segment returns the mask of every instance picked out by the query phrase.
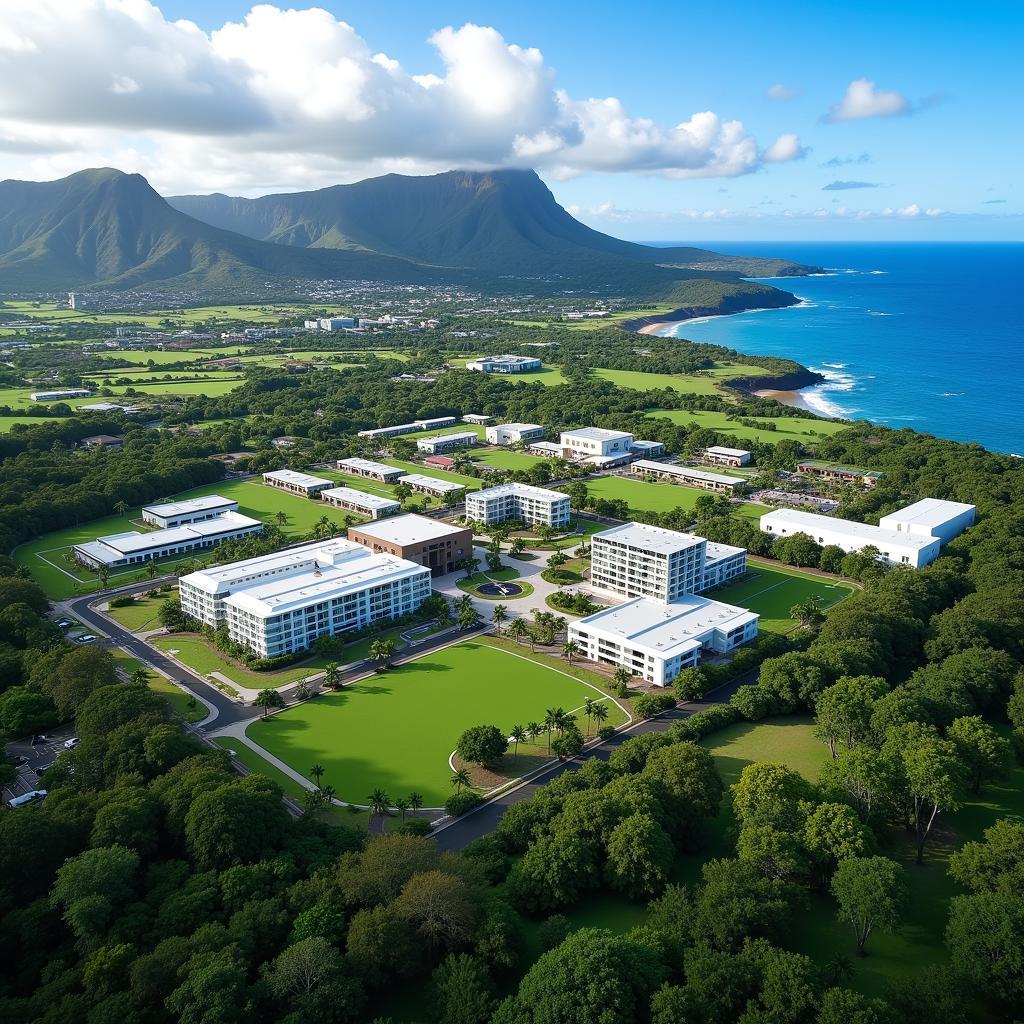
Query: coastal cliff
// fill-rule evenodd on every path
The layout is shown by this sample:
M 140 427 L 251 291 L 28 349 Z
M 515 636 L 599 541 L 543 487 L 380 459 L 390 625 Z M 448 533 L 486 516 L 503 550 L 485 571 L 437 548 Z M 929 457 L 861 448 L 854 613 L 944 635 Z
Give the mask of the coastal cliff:
M 654 314 L 622 321 L 620 325 L 624 330 L 648 333 L 643 329 L 671 323 L 683 322 L 703 317 L 722 316 L 767 309 L 779 309 L 797 305 L 801 300 L 796 296 L 780 289 L 770 288 L 751 295 L 741 293 L 725 294 L 717 305 L 695 305 L 679 307 L 663 314 Z
M 822 383 L 827 379 L 822 374 L 801 366 L 798 370 L 776 375 L 769 375 L 731 379 L 725 382 L 726 386 L 753 396 L 758 392 L 767 390 L 780 391 L 796 391 Z

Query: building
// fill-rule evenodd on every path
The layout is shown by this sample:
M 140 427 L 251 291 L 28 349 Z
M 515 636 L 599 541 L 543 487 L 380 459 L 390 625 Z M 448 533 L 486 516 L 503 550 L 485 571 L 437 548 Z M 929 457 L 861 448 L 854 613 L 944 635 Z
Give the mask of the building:
M 454 416 L 444 416 L 424 419 L 418 419 L 413 422 L 413 426 L 418 430 L 427 431 L 455 425 L 458 419 Z
M 491 423 L 494 418 L 491 416 L 480 414 L 466 414 L 461 418 L 464 422 L 479 426 L 485 426 Z
M 135 406 L 105 402 L 99 402 L 86 405 L 81 405 L 77 408 L 79 412 L 119 412 L 128 415 L 136 414 L 139 410 Z
M 794 509 L 779 509 L 761 516 L 760 531 L 779 537 L 805 534 L 821 546 L 834 545 L 851 554 L 869 546 L 877 549 L 881 558 L 889 562 L 919 568 L 931 563 L 938 555 L 942 543 L 938 537 L 885 528 Z
M 408 485 L 414 491 L 443 499 L 457 492 L 465 491 L 465 487 L 457 481 L 450 481 L 420 474 L 406 474 L 400 478 L 399 483 Z
M 753 455 L 750 451 L 722 446 L 713 446 L 706 449 L 704 456 L 706 462 L 734 467 L 741 467 L 750 464 Z
M 80 389 L 65 389 L 59 390 L 31 392 L 30 399 L 35 402 L 59 401 L 84 397 L 89 397 L 92 393 L 90 390 L 78 388 Z
M 119 448 L 123 447 L 123 438 L 119 436 L 104 434 L 100 434 L 82 438 L 79 443 L 84 448 Z
M 638 458 L 647 458 L 664 456 L 666 451 L 665 446 L 662 442 L 638 439 L 634 439 L 630 449 L 632 455 Z
M 557 443 L 545 441 L 534 441 L 529 443 L 526 450 L 530 454 L 545 458 L 552 458 L 559 459 L 563 458 L 563 450 Z
M 682 669 L 697 665 L 704 650 L 726 655 L 757 636 L 759 615 L 750 611 L 690 594 L 668 604 L 648 599 L 638 598 L 612 608 L 605 609 L 568 625 L 568 639 L 578 645 L 584 658 L 592 661 L 625 666 L 631 673 L 656 686 L 667 686 Z
M 468 519 L 491 525 L 510 519 L 521 520 L 529 524 L 544 524 L 554 528 L 565 527 L 570 521 L 570 501 L 569 496 L 553 490 L 517 483 L 510 483 L 466 494 L 466 515 Z
M 281 436 L 271 440 L 271 445 L 278 449 L 289 449 L 297 446 L 299 442 L 298 438 L 291 436 Z
M 263 480 L 265 484 L 296 494 L 312 498 L 322 491 L 335 486 L 336 482 L 287 469 L 274 471 L 263 473 Z
M 320 492 L 320 499 L 326 504 L 376 519 L 400 512 L 401 506 L 397 500 L 361 491 L 353 488 L 343 486 L 330 488 Z
M 441 452 L 462 448 L 471 447 L 477 443 L 479 437 L 475 431 L 466 431 L 439 435 L 418 439 L 416 443 L 417 449 L 432 454 L 437 454 Z
M 338 469 L 350 474 L 387 483 L 395 483 L 405 474 L 404 470 L 371 460 L 359 458 L 348 458 L 338 460 L 336 465 Z
M 539 424 L 519 423 L 506 423 L 487 427 L 485 433 L 486 439 L 488 443 L 501 446 L 540 440 L 544 437 L 545 428 Z
M 243 644 L 260 657 L 274 657 L 308 649 L 318 637 L 341 635 L 415 612 L 431 594 L 430 573 L 421 566 L 389 554 L 375 554 L 355 542 L 337 539 L 306 544 L 266 556 L 213 567 L 182 577 L 179 585 L 183 612 L 215 628 L 225 623 L 231 640 Z
M 428 466 L 436 469 L 449 470 L 453 468 L 455 464 L 454 460 L 448 456 L 438 455 L 433 455 L 424 458 L 423 462 L 424 466 Z
M 925 498 L 879 519 L 879 528 L 917 536 L 936 537 L 943 543 L 947 543 L 975 523 L 976 509 L 974 505 L 937 499 Z
M 195 498 L 143 507 L 141 511 L 144 522 L 159 528 L 170 528 L 211 519 L 225 512 L 238 510 L 238 502 L 218 495 L 209 495 Z
M 882 472 L 866 470 L 861 468 L 836 465 L 811 460 L 799 462 L 795 468 L 799 475 L 816 477 L 830 482 L 845 483 L 858 483 L 869 488 L 873 487 L 885 476 Z
M 496 373 L 509 374 L 539 371 L 542 367 L 542 362 L 539 358 L 505 354 L 483 357 L 467 362 L 466 369 L 488 373 Z
M 730 476 L 680 465 L 644 460 L 638 460 L 632 463 L 630 470 L 634 475 L 648 475 L 674 483 L 727 494 L 734 494 L 747 484 L 744 478 Z
M 633 446 L 634 435 L 628 432 L 595 427 L 586 427 L 573 430 L 561 431 L 560 442 L 565 457 L 577 461 L 586 461 L 596 457 L 617 459 L 628 456 Z
M 97 568 L 104 566 L 108 568 L 141 564 L 150 561 L 209 549 L 221 542 L 261 531 L 263 526 L 262 522 L 229 510 L 207 520 L 145 533 L 133 531 L 98 538 L 94 541 L 74 545 L 75 556 L 84 563 Z
M 388 553 L 429 568 L 433 576 L 441 576 L 456 571 L 463 560 L 472 556 L 472 532 L 469 528 L 458 527 L 426 517 L 413 514 L 406 514 L 387 519 L 380 522 L 351 527 L 347 530 L 349 539 L 366 547 L 376 553 Z
M 435 429 L 453 425 L 457 422 L 456 417 L 452 416 L 446 416 L 427 419 L 419 419 L 409 423 L 371 429 L 359 431 L 357 436 L 371 438 L 393 436 Z
M 717 587 L 745 575 L 747 554 L 746 549 L 730 545 L 706 541 L 704 567 L 701 586 L 696 589 L 701 592 Z
M 323 331 L 330 332 L 346 330 L 355 328 L 358 325 L 356 319 L 352 317 L 328 317 L 317 320 L 317 328 Z

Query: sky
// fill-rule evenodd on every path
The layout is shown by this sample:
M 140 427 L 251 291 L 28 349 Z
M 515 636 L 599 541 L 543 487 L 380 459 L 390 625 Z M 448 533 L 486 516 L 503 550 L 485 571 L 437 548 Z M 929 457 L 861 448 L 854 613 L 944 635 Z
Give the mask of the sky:
M 162 194 L 217 191 L 249 196 L 314 188 L 394 171 L 420 175 L 454 168 L 533 167 L 569 211 L 600 231 L 640 240 L 1019 240 L 1024 238 L 1024 59 L 1024 5 L 1016 2 L 797 2 L 561 2 L 474 3 L 391 0 L 256 5 L 223 0 L 0 0 L 0 177 L 49 180 L 92 165 L 143 173 Z

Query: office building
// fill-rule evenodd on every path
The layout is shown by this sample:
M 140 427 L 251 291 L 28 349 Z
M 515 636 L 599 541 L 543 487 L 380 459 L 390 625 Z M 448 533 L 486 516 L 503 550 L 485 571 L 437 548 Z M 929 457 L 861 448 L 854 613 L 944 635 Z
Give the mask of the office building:
M 357 476 L 392 484 L 405 474 L 405 470 L 376 461 L 360 458 L 346 458 L 337 461 L 336 467 L 344 472 Z
M 565 457 L 578 461 L 586 461 L 595 457 L 615 459 L 629 455 L 634 441 L 634 435 L 628 432 L 595 427 L 586 427 L 560 432 L 560 442 Z
M 239 502 L 217 495 L 199 497 L 143 507 L 141 511 L 143 520 L 150 525 L 161 528 L 169 528 L 211 519 L 227 511 L 237 511 Z
M 518 443 L 526 443 L 541 440 L 544 436 L 545 428 L 539 424 L 519 423 L 506 423 L 485 428 L 485 435 L 488 443 L 503 446 Z
M 269 485 L 289 492 L 307 497 L 314 498 L 322 491 L 335 486 L 334 481 L 287 469 L 274 471 L 263 473 L 263 482 Z
M 750 451 L 722 446 L 712 446 L 707 448 L 704 454 L 705 461 L 716 464 L 734 467 L 741 467 L 750 464 L 753 455 Z
M 517 483 L 510 483 L 466 494 L 466 515 L 468 519 L 490 525 L 497 524 L 509 519 L 520 520 L 529 524 L 543 524 L 555 528 L 567 526 L 570 519 L 570 500 L 566 494 L 543 488 Z
M 492 416 L 481 414 L 466 414 L 461 418 L 464 422 L 479 426 L 485 426 L 491 423 L 493 419 Z
M 435 577 L 456 571 L 463 560 L 472 556 L 472 530 L 422 516 L 408 513 L 378 522 L 351 527 L 347 530 L 349 539 L 363 545 L 376 553 L 388 553 L 429 568 Z
M 479 437 L 475 431 L 464 431 L 418 439 L 416 443 L 418 450 L 431 454 L 435 454 L 460 448 L 471 447 L 477 443 Z
M 361 491 L 354 488 L 342 486 L 329 488 L 320 492 L 320 498 L 325 504 L 375 519 L 398 513 L 401 508 L 400 503 L 393 499 Z
M 466 363 L 466 369 L 488 373 L 510 374 L 539 371 L 542 367 L 542 362 L 539 358 L 514 355 L 495 355 L 472 360 Z
M 741 478 L 680 465 L 646 460 L 636 460 L 630 467 L 630 473 L 640 476 L 650 476 L 673 483 L 726 494 L 735 494 L 746 485 L 747 481 Z
M 386 437 L 431 430 L 453 425 L 457 422 L 456 417 L 452 416 L 445 416 L 416 420 L 408 423 L 359 431 L 357 436 L 371 438 Z

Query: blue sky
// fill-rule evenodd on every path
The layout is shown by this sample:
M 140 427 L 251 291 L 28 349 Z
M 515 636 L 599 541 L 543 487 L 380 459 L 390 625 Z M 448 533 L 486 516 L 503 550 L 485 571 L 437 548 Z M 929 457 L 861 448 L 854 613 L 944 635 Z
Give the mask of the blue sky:
M 262 17 L 262 32 L 223 32 L 226 22 L 244 23 L 252 5 L 233 1 L 164 0 L 126 36 L 123 21 L 110 16 L 109 0 L 6 0 L 0 8 L 0 81 L 19 82 L 18 96 L 0 94 L 0 169 L 4 176 L 47 177 L 100 160 L 144 172 L 162 191 L 225 191 L 245 194 L 313 187 L 393 169 L 415 172 L 507 162 L 535 166 L 559 200 L 588 224 L 624 237 L 651 239 L 1020 239 L 1024 225 L 1024 198 L 1021 194 L 1024 5 L 1013 3 L 640 3 L 521 3 L 324 2 L 331 19 Z M 91 81 L 85 71 L 63 80 L 44 60 L 60 53 L 64 40 L 38 36 L 38 4 L 81 9 L 88 53 L 109 53 Z M 205 108 L 175 83 L 172 56 L 185 63 L 181 78 L 208 92 Z M 64 148 L 51 152 L 28 130 L 49 124 Z M 299 78 L 319 63 L 331 70 L 292 90 L 288 61 Z M 197 39 L 172 27 L 188 18 L 207 36 Z M 158 59 L 131 62 L 146 37 Z M 397 63 L 380 82 L 384 62 L 367 63 L 378 52 Z M 338 72 L 336 57 L 357 54 Z M 468 22 L 494 32 L 460 31 Z M 38 88 L 23 88 L 38 73 Z

